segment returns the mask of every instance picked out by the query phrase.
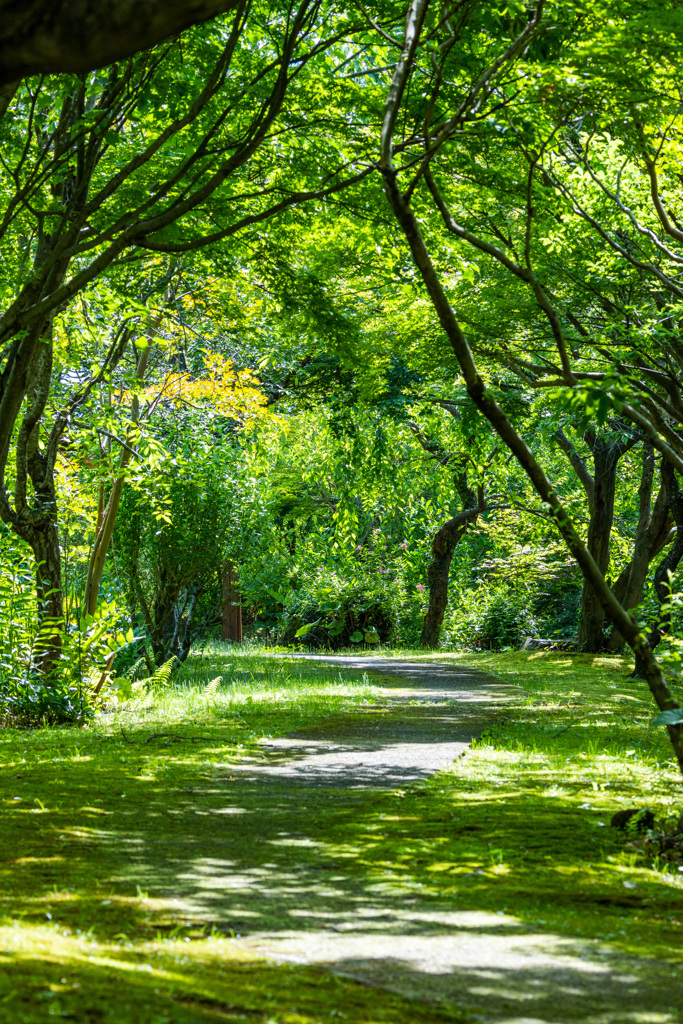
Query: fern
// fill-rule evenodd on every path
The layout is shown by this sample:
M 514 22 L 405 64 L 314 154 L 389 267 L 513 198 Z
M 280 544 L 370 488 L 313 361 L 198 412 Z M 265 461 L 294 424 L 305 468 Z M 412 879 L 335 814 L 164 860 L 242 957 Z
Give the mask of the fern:
M 145 711 L 153 707 L 155 702 L 154 692 L 146 689 L 147 680 L 140 680 L 130 684 L 130 689 L 127 695 L 132 710 L 136 712 Z
M 139 657 L 134 663 L 128 670 L 123 673 L 124 676 L 132 682 L 136 681 L 138 672 L 140 668 L 144 665 L 144 657 Z
M 211 696 L 216 694 L 218 687 L 221 683 L 223 679 L 223 676 L 218 676 L 208 682 L 204 689 L 204 694 L 207 696 Z
M 168 683 L 176 661 L 176 657 L 172 656 L 169 660 L 156 669 L 155 671 L 145 682 L 150 690 L 159 687 L 163 687 Z
M 136 710 L 145 710 L 153 706 L 155 690 L 164 687 L 168 682 L 176 661 L 175 655 L 165 663 L 156 669 L 153 674 L 148 677 L 136 679 L 134 677 L 138 668 L 142 663 L 143 659 L 139 659 L 126 674 L 118 679 L 119 687 L 119 699 L 132 701 Z

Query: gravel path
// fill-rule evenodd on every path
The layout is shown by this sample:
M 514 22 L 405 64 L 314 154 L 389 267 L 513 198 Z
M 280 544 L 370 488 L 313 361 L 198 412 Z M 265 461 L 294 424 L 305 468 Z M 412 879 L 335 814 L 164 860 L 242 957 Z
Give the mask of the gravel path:
M 471 739 L 494 721 L 519 692 L 480 673 L 444 665 L 378 658 L 308 657 L 366 671 L 382 686 L 381 712 L 350 715 L 348 726 L 331 734 L 322 729 L 265 744 L 263 761 L 230 765 L 221 820 L 226 826 L 211 848 L 196 851 L 189 836 L 184 869 L 175 868 L 171 892 L 179 913 L 235 930 L 244 949 L 279 961 L 318 964 L 328 970 L 423 1001 L 440 1000 L 461 1010 L 465 1020 L 512 1024 L 677 1024 L 683 1022 L 683 971 L 668 963 L 627 956 L 597 940 L 564 937 L 506 915 L 462 910 L 454 900 L 432 899 L 405 884 L 372 883 L 345 869 L 344 854 L 332 853 L 318 838 L 316 815 L 358 812 L 388 787 L 399 788 L 447 767 L 466 750 Z M 255 856 L 250 867 L 239 844 L 240 815 L 257 815 L 261 858 Z

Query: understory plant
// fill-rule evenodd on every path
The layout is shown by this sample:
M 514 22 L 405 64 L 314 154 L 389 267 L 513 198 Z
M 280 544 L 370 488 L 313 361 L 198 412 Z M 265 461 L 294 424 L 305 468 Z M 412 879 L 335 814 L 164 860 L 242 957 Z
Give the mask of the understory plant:
M 66 621 L 40 620 L 37 611 L 34 570 L 27 546 L 4 533 L 2 537 L 2 571 L 0 575 L 0 717 L 9 723 L 25 726 L 82 722 L 93 714 L 95 706 L 108 690 L 109 682 L 108 672 L 115 654 L 134 641 L 133 630 L 121 631 L 122 615 L 115 602 L 101 602 L 93 616 L 72 616 Z M 49 670 L 45 671 L 43 660 L 48 649 L 52 654 Z
M 336 648 L 357 644 L 376 645 L 380 643 L 411 644 L 417 642 L 420 633 L 424 587 L 414 582 L 416 574 L 411 557 L 406 554 L 407 546 L 398 545 L 392 549 L 391 541 L 375 530 L 374 545 L 357 546 L 353 552 L 341 549 L 330 554 L 321 565 L 312 556 L 297 572 L 294 586 L 284 597 L 280 629 L 283 643 L 301 640 L 309 645 Z
M 527 637 L 536 635 L 539 621 L 534 613 L 534 594 L 529 591 L 520 592 L 504 585 L 493 588 L 481 584 L 476 587 L 464 590 L 455 596 L 445 619 L 441 645 L 448 648 L 477 651 L 504 651 L 521 647 Z
M 80 723 L 91 717 L 112 689 L 112 668 L 116 654 L 132 644 L 136 639 L 131 628 L 124 633 L 121 628 L 122 614 L 114 602 L 101 602 L 94 615 L 85 616 L 64 624 L 44 620 L 29 634 L 24 637 L 23 658 L 0 675 L 0 711 L 12 724 L 26 726 L 50 724 Z M 55 650 L 54 638 L 55 632 L 59 635 L 58 655 L 47 672 L 43 670 L 41 659 L 45 649 Z

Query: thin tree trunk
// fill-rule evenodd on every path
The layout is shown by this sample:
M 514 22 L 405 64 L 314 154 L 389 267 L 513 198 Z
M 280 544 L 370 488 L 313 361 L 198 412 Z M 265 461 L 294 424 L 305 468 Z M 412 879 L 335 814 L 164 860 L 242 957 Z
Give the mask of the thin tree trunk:
M 97 605 L 106 556 L 111 542 L 125 479 L 122 475 L 114 480 L 107 503 L 101 518 L 101 522 L 96 534 L 91 553 L 86 580 L 84 593 L 83 608 L 84 615 L 94 615 Z
M 594 470 L 592 474 L 572 443 L 560 429 L 555 434 L 556 441 L 568 458 L 586 493 L 590 513 L 587 546 L 604 577 L 609 568 L 611 531 L 613 525 L 618 461 L 639 439 L 635 436 L 609 441 L 589 429 L 583 436 L 592 453 Z M 606 614 L 596 593 L 588 580 L 584 579 L 581 598 L 577 644 L 579 651 L 597 653 L 605 648 Z M 651 445 L 644 457 L 641 485 L 641 520 L 645 516 L 649 523 L 652 476 L 654 468 L 653 450 Z M 637 573 L 641 568 L 639 563 L 633 572 L 633 587 L 637 590 Z M 632 574 L 628 574 L 624 582 L 626 587 Z M 648 492 L 644 496 L 643 487 Z M 638 557 L 642 553 L 638 547 Z
M 643 465 L 639 490 L 639 515 L 634 542 L 634 549 L 631 561 L 627 564 L 612 588 L 615 596 L 629 612 L 641 603 L 645 584 L 651 563 L 676 534 L 671 532 L 672 520 L 670 510 L 671 488 L 674 483 L 673 470 L 664 462 L 661 471 L 661 483 L 652 509 L 651 502 L 655 460 L 654 448 L 650 440 L 645 439 L 643 453 Z M 618 629 L 614 626 L 607 645 L 608 650 L 614 652 L 620 650 L 625 640 Z
M 29 543 L 34 554 L 38 621 L 34 667 L 49 685 L 55 679 L 61 655 L 64 620 L 64 604 L 56 493 L 54 479 L 54 459 L 56 455 L 56 437 L 53 451 L 49 442 L 44 452 L 40 445 L 41 419 L 48 399 L 52 372 L 52 321 L 46 325 L 31 361 L 27 378 L 27 407 L 17 434 L 15 462 L 16 466 L 14 495 L 15 511 L 10 513 L 10 522 L 15 532 Z M 29 479 L 33 490 L 30 495 Z
M 667 467 L 673 482 L 670 504 L 676 524 L 676 532 L 673 546 L 657 567 L 654 578 L 654 586 L 660 606 L 660 614 L 648 637 L 648 645 L 654 651 L 663 637 L 668 634 L 671 628 L 671 578 L 683 558 L 683 493 L 676 482 L 671 467 Z M 643 658 L 637 654 L 633 677 L 645 678 L 647 666 Z
M 102 514 L 98 507 L 98 520 L 87 573 L 84 593 L 83 610 L 85 615 L 95 615 L 106 558 L 113 534 L 125 481 L 125 475 L 119 475 L 113 482 L 107 503 Z M 152 341 L 161 317 L 155 317 L 148 326 L 147 335 L 148 344 L 138 355 L 135 378 L 138 384 L 142 384 L 147 369 Z M 119 469 L 124 470 L 130 461 L 132 455 L 130 448 L 124 448 L 119 461 Z M 134 397 L 132 402 L 131 420 L 134 425 L 138 423 L 140 411 L 138 398 Z M 130 431 L 127 442 L 132 440 Z
M 203 591 L 201 586 L 196 590 L 180 587 L 171 578 L 161 589 L 153 607 L 153 613 L 148 622 L 148 629 L 156 663 L 158 667 L 174 656 L 179 663 L 186 659 L 195 637 L 195 616 L 198 599 Z
M 610 543 L 614 514 L 618 460 L 625 450 L 623 445 L 596 437 L 593 444 L 594 472 L 593 500 L 587 539 L 587 547 L 603 577 L 607 574 L 610 557 Z M 580 612 L 577 643 L 578 650 L 582 652 L 595 653 L 602 651 L 605 645 L 605 610 L 599 596 L 589 580 L 584 579 Z
M 420 645 L 432 648 L 438 647 L 440 633 L 447 605 L 449 576 L 452 558 L 457 545 L 469 526 L 475 523 L 483 508 L 477 507 L 466 511 L 448 521 L 435 535 L 432 542 L 432 559 L 427 571 L 429 590 L 429 605 L 423 623 Z
M 242 633 L 242 604 L 239 586 L 239 576 L 233 564 L 228 562 L 224 565 L 222 585 L 223 591 L 222 596 L 223 600 L 222 611 L 222 639 L 234 642 L 241 643 L 243 638 Z
M 28 539 L 33 552 L 36 564 L 35 571 L 39 626 L 36 650 L 36 668 L 47 681 L 54 677 L 58 669 L 62 646 L 62 633 L 64 625 L 64 604 L 62 584 L 62 570 L 57 522 L 50 518 L 45 520 L 32 533 Z
M 422 448 L 443 466 L 450 466 L 454 469 L 453 481 L 464 510 L 445 524 L 434 536 L 431 548 L 432 559 L 427 570 L 429 597 L 428 609 L 423 621 L 420 645 L 432 648 L 438 647 L 440 633 L 448 601 L 448 590 L 450 567 L 455 549 L 469 525 L 475 523 L 478 516 L 483 510 L 485 501 L 483 485 L 479 483 L 476 493 L 470 485 L 468 477 L 468 467 L 472 460 L 468 454 L 448 452 L 440 443 L 426 436 L 415 422 L 409 422 L 409 426 Z M 452 408 L 447 408 L 451 415 L 457 416 L 457 412 Z M 471 444 L 474 438 L 466 437 L 467 444 Z

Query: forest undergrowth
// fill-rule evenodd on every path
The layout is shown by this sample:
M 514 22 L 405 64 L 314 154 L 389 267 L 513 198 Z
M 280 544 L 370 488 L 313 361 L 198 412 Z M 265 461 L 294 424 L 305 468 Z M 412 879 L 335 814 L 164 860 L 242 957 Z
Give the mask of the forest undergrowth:
M 400 790 L 363 793 L 344 803 L 324 791 L 307 790 L 305 799 L 269 796 L 230 766 L 265 756 L 259 740 L 324 725 L 328 735 L 351 716 L 391 713 L 369 674 L 218 646 L 192 656 L 168 688 L 108 710 L 83 728 L 4 730 L 0 738 L 3 812 L 0 819 L 2 857 L 0 1019 L 32 1024 L 50 1019 L 158 1024 L 245 1020 L 286 1024 L 314 1024 L 336 1018 L 354 1023 L 465 1020 L 456 1006 L 428 1006 L 309 967 L 259 959 L 239 942 L 249 932 L 307 926 L 302 915 L 315 912 L 316 889 L 298 891 L 295 906 L 276 909 L 263 878 L 282 888 L 299 872 L 342 871 L 349 893 L 367 893 L 383 883 L 431 905 L 512 914 L 527 931 L 607 941 L 630 954 L 680 962 L 683 934 L 683 870 L 645 845 L 642 835 L 611 828 L 610 817 L 622 808 L 650 808 L 661 823 L 683 811 L 682 786 L 663 733 L 649 725 L 653 713 L 644 684 L 627 678 L 627 659 L 542 654 L 420 656 L 484 669 L 523 687 L 521 700 L 496 714 L 496 722 L 450 770 Z M 190 899 L 187 878 L 208 874 L 205 904 Z M 208 899 L 215 879 L 232 886 L 219 912 Z

